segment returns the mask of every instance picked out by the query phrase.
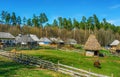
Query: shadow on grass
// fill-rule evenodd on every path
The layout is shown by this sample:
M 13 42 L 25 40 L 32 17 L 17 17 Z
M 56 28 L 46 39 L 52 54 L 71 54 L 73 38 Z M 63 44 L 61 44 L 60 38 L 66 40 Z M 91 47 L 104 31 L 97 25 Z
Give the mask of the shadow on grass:
M 0 59 L 0 77 L 10 77 L 16 75 L 17 70 L 24 68 L 29 68 L 27 69 L 32 68 L 34 67 L 26 65 L 25 65 L 17 63 L 12 61 L 6 60 L 5 61 L 3 60 L 1 61 Z

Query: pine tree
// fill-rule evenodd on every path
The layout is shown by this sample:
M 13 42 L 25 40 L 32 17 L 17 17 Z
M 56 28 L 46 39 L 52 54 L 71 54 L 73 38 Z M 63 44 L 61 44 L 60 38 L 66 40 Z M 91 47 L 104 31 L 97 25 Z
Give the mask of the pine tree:
M 26 25 L 26 21 L 27 21 L 26 17 L 23 17 L 23 25 Z
M 73 27 L 76 28 L 80 29 L 79 23 L 74 17 L 73 22 Z
M 19 15 L 17 18 L 17 24 L 20 25 L 21 25 L 21 17 Z
M 5 23 L 6 15 L 7 15 L 7 11 L 2 11 L 1 15 L 1 19 L 3 24 Z
M 37 17 L 34 13 L 33 17 L 32 22 L 35 27 L 39 27 L 39 20 L 38 15 Z
M 12 25 L 16 25 L 16 17 L 15 12 L 13 12 L 11 17 Z
M 58 23 L 56 19 L 55 18 L 52 25 L 54 26 L 58 26 Z
M 11 18 L 10 13 L 7 13 L 5 20 L 6 24 L 10 24 L 10 20 Z
M 30 26 L 32 26 L 32 22 L 30 18 L 27 20 L 27 25 Z

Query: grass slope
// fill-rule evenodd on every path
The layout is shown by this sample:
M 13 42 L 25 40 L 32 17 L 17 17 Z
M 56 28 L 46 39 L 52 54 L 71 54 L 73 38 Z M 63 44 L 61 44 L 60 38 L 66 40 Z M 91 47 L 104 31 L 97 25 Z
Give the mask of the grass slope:
M 120 58 L 118 57 L 111 57 L 113 56 L 109 57 L 98 58 L 96 57 L 88 57 L 84 56 L 81 54 L 77 52 L 69 52 L 57 50 L 47 50 L 43 49 L 45 50 L 29 50 L 21 51 L 22 53 L 31 55 L 42 58 L 42 59 L 51 61 L 55 63 L 57 63 L 59 61 L 60 63 L 72 66 L 79 68 L 81 68 L 87 70 L 91 70 L 89 71 L 94 72 L 106 75 L 111 76 L 111 74 L 114 74 L 114 77 L 120 77 L 120 72 L 119 74 L 120 70 Z M 101 63 L 101 67 L 102 67 L 101 69 L 95 68 L 93 65 L 94 61 L 96 60 L 99 59 Z
M 1 57 L 0 55 L 0 77 L 69 77 L 69 76 L 59 73 L 47 70 L 37 68 L 30 66 L 19 64 L 12 61 L 4 57 Z

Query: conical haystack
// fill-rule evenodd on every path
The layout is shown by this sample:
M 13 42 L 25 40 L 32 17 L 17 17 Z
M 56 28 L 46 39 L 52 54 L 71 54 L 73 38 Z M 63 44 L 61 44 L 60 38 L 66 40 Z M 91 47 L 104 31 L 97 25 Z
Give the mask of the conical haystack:
M 96 51 L 100 50 L 101 48 L 100 44 L 99 44 L 97 39 L 96 39 L 95 35 L 91 34 L 88 39 L 84 47 L 85 50 Z

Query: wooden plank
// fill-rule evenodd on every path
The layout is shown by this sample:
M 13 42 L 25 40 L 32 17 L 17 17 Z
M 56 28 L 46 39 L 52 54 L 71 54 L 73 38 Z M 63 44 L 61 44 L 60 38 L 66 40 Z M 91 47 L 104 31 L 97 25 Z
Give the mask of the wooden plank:
M 93 73 L 82 69 L 75 68 L 70 66 L 64 65 L 59 63 L 58 65 L 63 67 L 67 68 L 78 71 L 86 73 L 94 76 L 103 77 L 110 77 L 108 76 L 107 76 L 100 74 Z
M 62 68 L 58 68 L 60 69 L 57 71 L 62 71 L 60 70 L 71 73 L 74 75 L 79 76 L 90 77 L 90 75 L 77 72 L 70 70 Z

